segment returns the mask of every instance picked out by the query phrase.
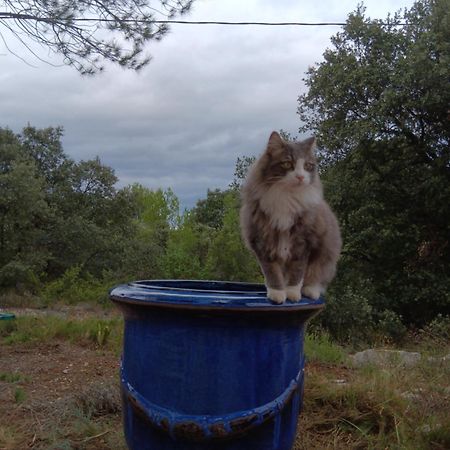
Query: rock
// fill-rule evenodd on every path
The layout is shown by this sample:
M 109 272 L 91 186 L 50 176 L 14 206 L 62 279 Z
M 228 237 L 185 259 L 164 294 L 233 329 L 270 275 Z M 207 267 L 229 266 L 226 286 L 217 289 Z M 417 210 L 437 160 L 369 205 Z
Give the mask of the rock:
M 431 356 L 427 358 L 427 361 L 431 363 L 441 364 L 443 363 L 450 362 L 450 354 L 449 354 L 442 357 L 435 357 Z
M 418 401 L 421 397 L 421 396 L 412 392 L 405 392 L 401 394 L 400 394 L 402 398 L 404 398 L 411 401 Z
M 435 430 L 437 430 L 441 428 L 441 424 L 439 423 L 438 423 L 431 425 L 427 424 L 423 425 L 422 426 L 418 428 L 418 431 L 422 433 L 427 434 Z
M 411 367 L 417 365 L 421 358 L 420 352 L 411 352 L 396 350 L 385 350 L 370 349 L 354 354 L 351 358 L 355 366 L 360 367 L 367 365 L 386 366 L 398 366 Z
M 417 401 L 423 398 L 424 392 L 425 391 L 421 388 L 417 388 L 412 391 L 407 391 L 400 394 L 400 396 L 408 400 L 413 401 Z

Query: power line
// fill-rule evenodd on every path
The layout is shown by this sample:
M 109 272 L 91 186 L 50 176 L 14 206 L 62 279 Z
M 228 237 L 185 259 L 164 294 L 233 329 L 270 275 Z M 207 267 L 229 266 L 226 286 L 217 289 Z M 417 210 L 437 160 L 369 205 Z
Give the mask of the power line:
M 229 21 L 194 21 L 172 20 L 154 20 L 153 22 L 159 24 L 175 24 L 198 25 L 225 25 L 246 26 L 250 25 L 261 26 L 342 26 L 346 23 L 338 22 L 251 22 Z
M 346 22 L 255 22 L 233 21 L 199 21 L 177 20 L 156 20 L 134 19 L 125 19 L 121 20 L 96 18 L 71 18 L 69 22 L 101 22 L 146 23 L 164 24 L 197 25 L 214 25 L 237 26 L 342 26 L 346 25 Z M 64 22 L 64 19 L 48 18 L 25 14 L 21 14 L 0 12 L 0 19 L 33 20 L 50 23 L 55 22 Z M 393 23 L 377 22 L 377 24 L 384 25 L 392 25 L 403 26 L 407 23 Z

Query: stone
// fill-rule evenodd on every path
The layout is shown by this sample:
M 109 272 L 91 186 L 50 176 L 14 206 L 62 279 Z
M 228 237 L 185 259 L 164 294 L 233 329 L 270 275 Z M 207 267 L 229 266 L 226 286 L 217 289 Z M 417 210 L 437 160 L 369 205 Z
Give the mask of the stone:
M 369 349 L 359 352 L 351 356 L 354 366 L 361 367 L 366 365 L 387 366 L 397 366 L 412 367 L 418 364 L 421 359 L 420 353 L 416 352 L 410 352 L 398 350 L 386 350 Z

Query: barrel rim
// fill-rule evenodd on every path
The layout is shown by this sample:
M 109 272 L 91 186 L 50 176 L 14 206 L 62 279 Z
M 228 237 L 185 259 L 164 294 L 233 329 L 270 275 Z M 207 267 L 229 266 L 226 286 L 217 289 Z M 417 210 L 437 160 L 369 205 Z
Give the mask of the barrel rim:
M 325 305 L 324 298 L 314 300 L 304 297 L 298 302 L 286 302 L 282 304 L 274 304 L 267 297 L 264 285 L 255 283 L 250 283 L 204 280 L 139 280 L 116 286 L 110 290 L 110 299 L 115 302 L 120 303 L 146 306 L 150 307 L 204 310 L 259 311 L 294 311 L 317 310 L 322 309 Z M 219 289 L 220 286 L 227 286 L 229 290 Z M 198 287 L 204 285 L 204 290 Z M 187 285 L 193 286 L 188 290 Z
M 12 320 L 16 318 L 15 314 L 11 313 L 8 313 L 0 312 L 0 320 Z

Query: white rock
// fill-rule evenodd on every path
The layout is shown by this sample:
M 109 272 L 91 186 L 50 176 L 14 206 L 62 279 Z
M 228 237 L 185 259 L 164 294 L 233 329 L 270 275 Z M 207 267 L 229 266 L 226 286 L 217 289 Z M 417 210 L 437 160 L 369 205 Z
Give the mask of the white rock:
M 369 349 L 358 353 L 357 353 L 351 357 L 355 366 L 359 367 L 372 364 L 378 366 L 398 366 L 411 367 L 417 365 L 421 358 L 420 352 L 411 352 L 396 350 L 385 350 Z

